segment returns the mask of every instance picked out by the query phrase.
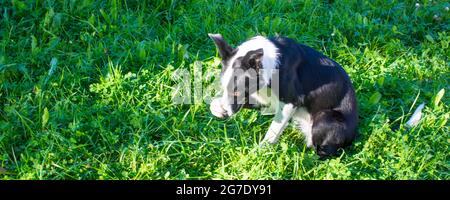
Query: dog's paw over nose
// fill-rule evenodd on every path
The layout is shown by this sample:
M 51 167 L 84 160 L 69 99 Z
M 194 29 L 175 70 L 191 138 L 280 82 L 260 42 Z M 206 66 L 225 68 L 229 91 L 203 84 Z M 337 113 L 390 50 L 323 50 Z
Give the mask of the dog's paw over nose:
M 215 99 L 213 99 L 210 105 L 210 110 L 213 115 L 219 118 L 225 118 L 229 115 L 227 115 L 227 111 L 223 108 L 222 104 L 219 98 Z

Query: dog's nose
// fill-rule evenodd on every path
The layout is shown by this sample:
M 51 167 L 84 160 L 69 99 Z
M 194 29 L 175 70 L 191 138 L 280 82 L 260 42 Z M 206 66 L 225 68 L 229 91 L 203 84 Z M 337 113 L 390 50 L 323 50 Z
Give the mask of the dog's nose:
M 225 119 L 230 117 L 231 116 L 227 113 L 229 112 L 224 111 L 226 112 L 222 114 L 224 115 L 221 116 L 223 116 L 222 119 Z
M 230 115 L 225 111 L 224 113 L 220 113 L 220 114 L 212 112 L 213 115 L 218 118 L 222 119 L 226 119 L 230 117 Z

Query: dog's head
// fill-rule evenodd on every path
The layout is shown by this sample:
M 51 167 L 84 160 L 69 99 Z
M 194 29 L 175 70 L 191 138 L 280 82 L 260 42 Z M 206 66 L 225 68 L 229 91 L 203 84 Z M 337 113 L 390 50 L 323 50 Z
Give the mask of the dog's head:
M 330 157 L 339 155 L 340 153 L 339 149 L 344 148 L 349 145 L 354 138 L 354 134 L 351 134 L 351 130 L 348 130 L 343 122 L 345 117 L 339 112 L 330 110 L 328 111 L 323 111 L 319 112 L 314 116 L 315 126 L 312 138 L 313 145 L 317 153 L 321 158 L 321 159 L 325 159 Z
M 257 45 L 252 45 L 250 49 L 248 45 L 240 46 L 236 48 L 231 47 L 220 34 L 208 34 L 215 44 L 218 49 L 219 54 L 222 60 L 221 63 L 222 67 L 220 80 L 223 93 L 221 97 L 212 101 L 210 106 L 211 111 L 216 117 L 223 118 L 229 117 L 239 111 L 243 107 L 249 104 L 250 95 L 256 92 L 264 82 L 260 80 L 260 70 L 263 66 L 264 48 Z

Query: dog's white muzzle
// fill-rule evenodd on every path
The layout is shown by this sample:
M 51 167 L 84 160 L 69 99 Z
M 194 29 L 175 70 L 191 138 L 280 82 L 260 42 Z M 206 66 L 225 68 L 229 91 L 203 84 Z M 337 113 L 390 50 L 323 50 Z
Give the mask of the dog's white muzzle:
M 223 99 L 221 98 L 215 98 L 217 99 L 213 99 L 210 105 L 210 109 L 212 114 L 217 117 L 220 118 L 225 118 L 229 116 L 231 116 L 232 113 L 229 112 L 231 111 L 231 107 L 230 109 L 227 109 L 226 108 L 231 106 L 225 105 L 224 106 Z

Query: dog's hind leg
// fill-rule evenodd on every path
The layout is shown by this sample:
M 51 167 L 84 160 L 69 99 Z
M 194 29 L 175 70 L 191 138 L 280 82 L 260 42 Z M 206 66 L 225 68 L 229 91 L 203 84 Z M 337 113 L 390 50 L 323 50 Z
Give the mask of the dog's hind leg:
M 292 104 L 286 104 L 280 101 L 276 111 L 275 116 L 264 138 L 261 143 L 262 146 L 265 143 L 273 144 L 277 143 L 278 140 L 280 136 L 292 117 L 293 113 L 296 111 L 296 107 Z

